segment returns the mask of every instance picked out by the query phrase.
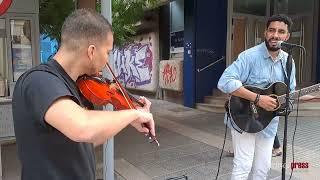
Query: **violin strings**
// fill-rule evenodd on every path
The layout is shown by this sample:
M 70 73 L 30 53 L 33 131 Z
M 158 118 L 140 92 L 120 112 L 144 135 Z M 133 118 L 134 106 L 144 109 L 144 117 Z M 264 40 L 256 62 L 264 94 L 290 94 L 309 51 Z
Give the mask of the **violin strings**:
M 108 69 L 111 73 L 114 80 L 119 88 L 119 89 L 124 97 L 124 98 L 129 106 L 131 110 L 132 109 L 136 109 L 132 103 L 129 102 L 132 102 L 128 100 L 130 99 L 128 92 L 127 94 L 126 91 L 123 90 L 122 87 L 119 82 L 116 78 L 115 75 L 112 70 L 110 66 L 109 67 L 109 63 L 106 63 Z M 150 131 L 149 132 L 148 134 L 149 138 L 147 138 L 152 140 L 153 143 L 154 141 L 157 145 L 158 146 L 160 145 L 158 141 L 155 136 L 152 135 Z
M 121 86 L 117 80 L 114 73 L 113 72 L 110 67 L 108 63 L 106 64 L 109 71 L 111 72 L 112 76 L 120 90 L 120 91 L 124 97 L 124 98 L 129 106 L 131 110 L 132 109 L 136 109 L 132 107 L 131 103 L 129 103 L 129 102 L 126 95 L 123 90 Z

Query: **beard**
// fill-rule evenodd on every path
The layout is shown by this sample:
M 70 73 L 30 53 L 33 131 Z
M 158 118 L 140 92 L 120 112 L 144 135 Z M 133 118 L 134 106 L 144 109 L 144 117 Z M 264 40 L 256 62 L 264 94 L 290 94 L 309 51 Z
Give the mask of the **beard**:
M 268 50 L 271 51 L 277 51 L 281 48 L 271 46 L 270 43 L 271 40 L 275 40 L 273 39 L 268 39 L 270 40 L 265 39 L 265 43 Z

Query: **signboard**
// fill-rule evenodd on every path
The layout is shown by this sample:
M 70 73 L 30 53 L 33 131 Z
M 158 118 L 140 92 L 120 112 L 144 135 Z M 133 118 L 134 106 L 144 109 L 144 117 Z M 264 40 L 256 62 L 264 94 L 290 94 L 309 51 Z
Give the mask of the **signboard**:
M 12 2 L 12 0 L 0 0 L 0 15 L 2 15 L 7 11 L 10 6 Z
M 177 32 L 172 32 L 170 35 L 171 42 L 170 43 L 170 52 L 173 53 L 179 53 L 183 52 L 184 46 L 184 31 L 179 31 Z

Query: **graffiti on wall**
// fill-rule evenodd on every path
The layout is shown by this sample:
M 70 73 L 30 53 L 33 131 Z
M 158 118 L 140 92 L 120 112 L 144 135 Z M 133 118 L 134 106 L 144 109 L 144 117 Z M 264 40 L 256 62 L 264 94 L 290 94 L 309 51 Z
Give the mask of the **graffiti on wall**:
M 157 89 L 158 68 L 158 64 L 157 60 L 160 58 L 158 56 L 157 37 L 155 33 L 151 33 L 143 36 L 136 37 L 137 40 L 121 48 L 116 48 L 113 52 L 114 57 L 113 60 L 112 65 L 115 72 L 119 81 L 121 81 L 125 87 L 153 91 Z
M 170 84 L 175 83 L 177 76 L 177 68 L 168 63 L 167 62 L 164 66 L 162 73 L 161 71 L 162 75 L 163 76 L 161 76 L 164 83 L 164 85 L 166 85 Z
M 182 91 L 183 89 L 183 76 L 182 78 L 183 70 L 183 63 L 182 59 L 176 59 L 174 60 L 164 60 L 160 61 L 159 80 L 159 85 L 161 88 L 173 90 L 178 91 Z

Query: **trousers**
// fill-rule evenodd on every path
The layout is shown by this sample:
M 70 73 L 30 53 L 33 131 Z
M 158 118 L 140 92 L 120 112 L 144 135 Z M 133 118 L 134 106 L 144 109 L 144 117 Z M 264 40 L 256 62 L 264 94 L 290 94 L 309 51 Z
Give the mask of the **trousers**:
M 231 129 L 232 140 L 234 152 L 233 167 L 231 178 L 231 180 L 244 180 L 248 179 L 250 171 L 252 175 L 252 179 L 257 180 L 265 180 L 271 167 L 272 150 L 274 141 L 274 137 L 267 138 L 257 135 L 257 133 L 249 133 L 243 132 L 242 134 L 233 129 Z

